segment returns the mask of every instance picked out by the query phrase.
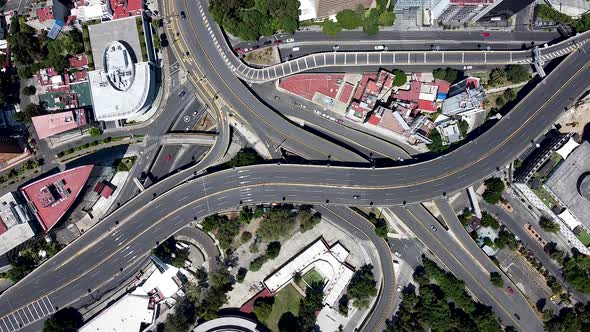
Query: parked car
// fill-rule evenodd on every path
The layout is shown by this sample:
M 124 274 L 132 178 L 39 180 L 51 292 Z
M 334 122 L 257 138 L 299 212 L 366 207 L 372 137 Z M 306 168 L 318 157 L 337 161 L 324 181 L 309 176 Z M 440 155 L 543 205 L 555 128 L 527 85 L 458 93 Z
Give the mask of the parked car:
M 399 252 L 396 251 L 394 252 L 395 256 L 399 257 L 397 258 L 401 257 L 401 254 Z
M 186 19 L 186 15 L 184 11 L 182 11 L 181 10 L 180 15 L 182 19 Z
M 293 42 L 295 41 L 294 38 L 290 38 L 285 40 L 286 43 Z
M 358 195 L 354 195 L 353 198 L 354 199 L 356 200 L 360 198 L 360 196 Z
M 274 41 L 274 44 L 278 45 L 282 43 L 283 42 L 279 39 L 278 39 Z
M 383 45 L 378 45 L 373 48 L 376 50 L 384 50 L 385 48 L 385 46 Z
M 437 229 L 434 225 L 430 225 L 430 229 L 434 232 L 438 231 L 437 230 Z
M 508 285 L 507 290 L 510 294 L 513 294 L 514 292 L 513 288 L 509 286 Z
M 184 90 L 182 91 L 177 95 L 182 98 L 186 93 L 186 91 Z
M 258 45 L 254 45 L 253 47 L 252 45 L 252 50 L 255 50 L 260 48 L 260 46 Z
M 263 45 L 271 45 L 272 43 L 272 41 L 270 40 L 268 40 L 264 42 Z
M 490 37 L 491 35 L 491 33 L 487 32 L 483 31 L 485 32 L 482 32 L 482 37 Z

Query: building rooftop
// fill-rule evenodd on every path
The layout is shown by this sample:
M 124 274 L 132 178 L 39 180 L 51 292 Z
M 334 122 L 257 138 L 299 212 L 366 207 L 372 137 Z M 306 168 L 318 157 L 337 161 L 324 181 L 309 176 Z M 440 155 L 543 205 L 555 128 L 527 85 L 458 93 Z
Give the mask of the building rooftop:
M 97 316 L 84 325 L 79 331 L 82 332 L 93 332 L 100 331 L 119 332 L 140 331 L 141 323 L 149 323 L 153 322 L 154 310 L 148 309 L 149 295 L 128 294 L 119 300 L 105 309 Z
M 57 113 L 50 113 L 50 114 L 32 117 L 32 123 L 39 138 L 42 139 L 61 133 L 81 127 L 85 126 L 87 122 L 84 110 L 80 109 L 76 110 Z
M 568 157 L 557 166 L 544 184 L 554 193 L 570 212 L 579 220 L 583 223 L 585 227 L 590 229 L 590 220 L 586 217 L 590 215 L 590 202 L 581 195 L 578 189 L 580 180 L 588 173 L 590 173 L 590 143 L 585 141 L 571 152 Z
M 284 78 L 279 81 L 279 87 L 311 101 L 316 93 L 320 93 L 330 98 L 335 99 L 341 83 L 345 75 L 333 74 L 298 74 L 300 75 L 295 75 Z
M 18 192 L 11 192 L 0 197 L 0 256 L 11 250 L 27 240 L 33 237 L 37 228 L 38 228 L 34 216 L 28 208 L 25 201 Z
M 422 83 L 419 81 L 415 80 L 410 82 L 409 86 L 409 90 L 401 90 L 401 89 L 395 92 L 392 96 L 395 99 L 411 102 L 417 102 L 419 98 L 420 94 L 420 91 Z
M 71 57 L 68 59 L 70 68 L 82 68 L 88 65 L 88 60 L 86 54 L 82 54 Z
M 122 18 L 141 15 L 143 8 L 143 0 L 109 0 L 110 9 L 112 10 L 113 19 L 117 19 Z
M 349 102 L 354 89 L 354 87 L 352 84 L 348 83 L 346 83 L 343 87 L 339 97 L 339 101 L 346 104 Z
M 44 231 L 47 232 L 61 219 L 72 205 L 84 186 L 93 169 L 93 165 L 86 165 L 67 170 L 34 182 L 23 187 L 21 191 L 32 207 Z

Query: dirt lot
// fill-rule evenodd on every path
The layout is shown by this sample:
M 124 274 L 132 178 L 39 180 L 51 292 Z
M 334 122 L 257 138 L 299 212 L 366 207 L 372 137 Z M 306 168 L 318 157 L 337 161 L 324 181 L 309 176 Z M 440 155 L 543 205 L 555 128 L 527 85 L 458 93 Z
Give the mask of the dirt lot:
M 280 57 L 278 51 L 276 47 L 266 47 L 247 53 L 244 58 L 247 63 L 257 65 L 267 66 L 279 63 L 280 61 Z
M 588 128 L 585 130 L 586 127 L 589 127 L 590 121 L 590 97 L 586 97 L 576 106 L 568 110 L 558 119 L 557 123 L 561 125 L 560 132 L 572 132 L 577 133 L 581 135 L 586 138 L 588 135 L 590 130 Z

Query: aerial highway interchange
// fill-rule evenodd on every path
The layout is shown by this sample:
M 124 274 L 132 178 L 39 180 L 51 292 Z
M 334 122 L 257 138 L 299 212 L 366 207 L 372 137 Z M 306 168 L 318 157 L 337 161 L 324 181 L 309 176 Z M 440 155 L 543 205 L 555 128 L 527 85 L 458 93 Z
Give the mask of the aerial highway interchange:
M 376 308 L 364 324 L 365 330 L 382 330 L 392 305 L 390 298 L 395 288 L 390 252 L 385 243 L 376 237 L 369 224 L 353 213 L 348 206 L 372 206 L 388 208 L 404 218 L 430 250 L 463 280 L 474 295 L 484 303 L 491 306 L 504 323 L 523 331 L 539 331 L 543 329 L 542 322 L 521 294 L 510 295 L 490 288 L 487 278 L 479 278 L 476 273 L 498 269 L 480 251 L 464 248 L 474 244 L 468 236 L 459 237 L 465 244 L 458 243 L 446 232 L 432 233 L 427 226 L 437 222 L 419 203 L 434 199 L 449 218 L 447 196 L 472 185 L 501 170 L 526 148 L 587 90 L 590 81 L 589 34 L 584 33 L 548 46 L 539 45 L 540 61 L 547 62 L 559 58 L 564 58 L 544 79 L 536 78 L 537 84 L 513 109 L 486 132 L 461 147 L 434 159 L 421 162 L 402 161 L 395 167 L 376 167 L 372 158 L 399 160 L 410 159 L 407 151 L 384 140 L 347 130 L 338 125 L 322 126 L 328 138 L 318 136 L 286 118 L 253 92 L 249 86 L 322 67 L 338 71 L 340 67 L 362 65 L 366 67 L 484 65 L 531 63 L 537 60 L 532 49 L 520 50 L 521 42 L 517 40 L 512 50 L 455 50 L 446 50 L 330 51 L 320 38 L 312 42 L 322 46 L 311 53 L 265 69 L 249 67 L 234 55 L 220 29 L 209 16 L 206 1 L 171 0 L 161 3 L 169 35 L 179 37 L 171 45 L 198 97 L 217 118 L 217 133 L 214 146 L 199 163 L 159 180 L 117 208 L 98 224 L 0 296 L 0 319 L 12 321 L 15 331 L 33 324 L 47 316 L 34 316 L 36 321 L 19 320 L 15 314 L 35 307 L 39 300 L 48 301 L 56 311 L 80 300 L 99 296 L 102 288 L 121 281 L 134 273 L 153 247 L 190 223 L 237 206 L 277 202 L 312 204 L 326 217 L 355 228 L 378 245 L 385 281 Z M 210 167 L 223 158 L 230 144 L 232 120 L 246 124 L 266 145 L 274 160 L 264 164 L 210 172 Z M 308 164 L 291 164 L 281 161 L 281 149 L 314 162 Z M 312 123 L 319 120 L 303 113 L 303 118 Z M 180 18 L 179 11 L 186 11 L 186 20 Z M 419 41 L 424 37 L 417 35 L 409 39 Z M 328 41 L 330 45 L 345 41 Z M 408 39 L 401 34 L 395 38 Z

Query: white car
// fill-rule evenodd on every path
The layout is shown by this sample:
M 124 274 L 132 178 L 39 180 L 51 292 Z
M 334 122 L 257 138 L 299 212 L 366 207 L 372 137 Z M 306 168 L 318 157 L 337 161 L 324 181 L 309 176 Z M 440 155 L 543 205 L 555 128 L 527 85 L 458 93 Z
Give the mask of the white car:
M 401 256 L 401 254 L 399 252 L 395 251 L 394 253 L 396 257 L 397 256 L 399 259 Z
M 402 289 L 402 286 L 400 285 L 398 285 L 397 290 L 399 293 Z
M 380 50 L 384 50 L 385 49 L 384 45 L 378 45 L 374 47 L 374 49 L 380 51 Z
M 288 40 L 287 38 L 284 42 L 286 43 L 293 42 L 295 41 L 294 38 L 290 38 Z

